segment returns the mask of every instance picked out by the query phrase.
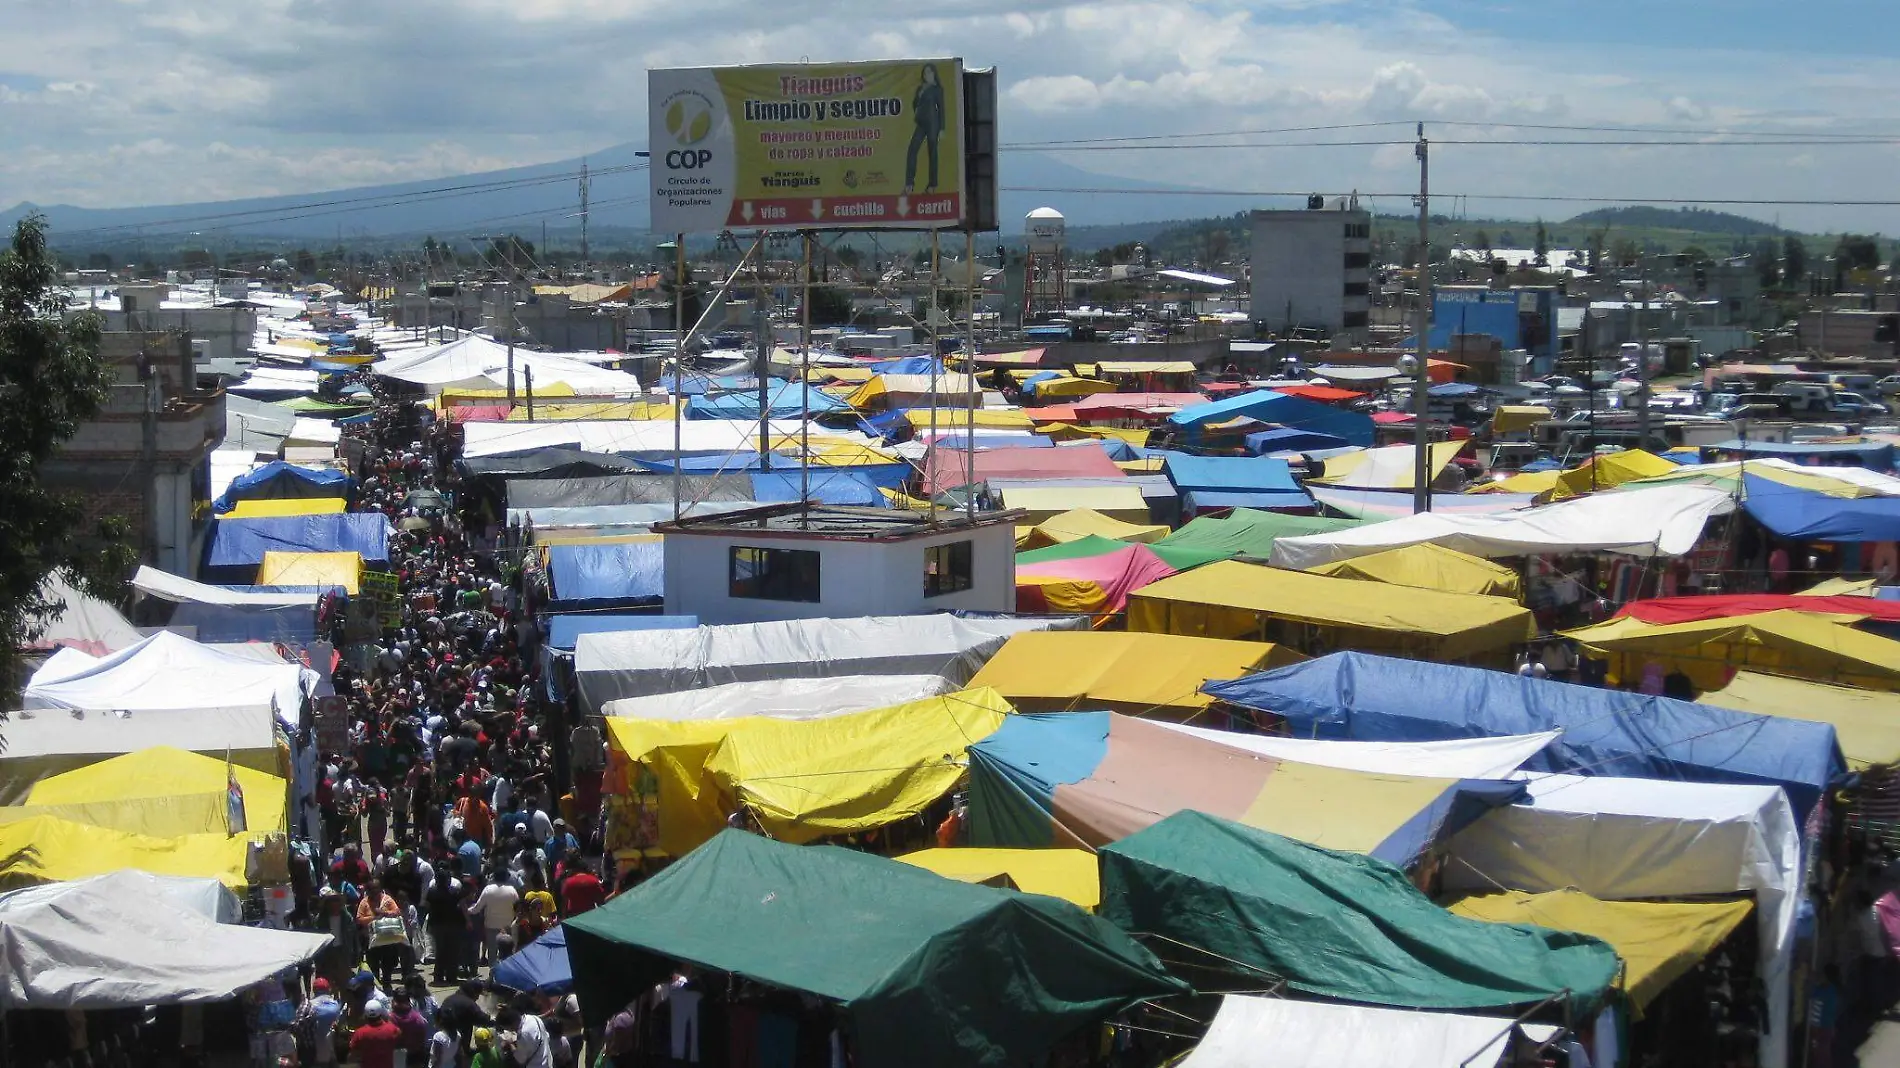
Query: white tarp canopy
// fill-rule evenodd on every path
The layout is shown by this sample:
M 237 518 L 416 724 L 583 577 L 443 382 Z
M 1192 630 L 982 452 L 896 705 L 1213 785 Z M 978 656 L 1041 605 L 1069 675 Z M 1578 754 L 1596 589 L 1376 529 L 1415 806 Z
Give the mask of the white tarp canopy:
M 1536 893 L 1573 888 L 1603 900 L 1662 899 L 1754 891 L 1761 930 L 1759 971 L 1769 991 L 1770 1025 L 1762 1043 L 1762 1068 L 1783 1068 L 1788 1031 L 1795 918 L 1801 893 L 1801 832 L 1783 791 L 1776 787 L 1567 775 L 1528 775 L 1529 801 L 1491 810 L 1450 840 L 1443 878 L 1446 891 L 1489 892 L 1501 887 Z
M 933 615 L 791 620 L 685 629 L 590 633 L 578 637 L 574 670 L 581 695 L 589 710 L 599 709 L 609 702 L 739 682 L 877 674 L 938 675 L 960 687 L 1015 633 L 1079 626 L 1078 619 L 1055 617 L 1035 619 L 965 619 L 940 614 Z
M 678 721 L 762 717 L 802 720 L 896 706 L 943 694 L 954 689 L 948 680 L 938 675 L 855 675 L 824 678 L 797 678 L 735 683 L 608 702 L 602 710 L 608 716 Z
M 72 648 L 96 656 L 105 655 L 128 647 L 142 640 L 143 635 L 114 607 L 77 589 L 58 572 L 48 575 L 42 584 L 41 595 L 60 606 L 45 622 L 33 645 L 35 649 Z
M 95 1009 L 221 1001 L 283 970 L 309 960 L 330 941 L 330 936 L 222 924 L 163 895 L 150 893 L 145 873 L 124 871 L 72 884 L 60 894 L 0 911 L 0 1008 Z
M 341 439 L 341 430 L 335 421 L 305 416 L 299 416 L 295 418 L 292 430 L 285 438 L 284 444 L 288 446 L 337 446 Z
M 493 456 L 546 448 L 574 448 L 589 452 L 642 455 L 652 459 L 669 459 L 678 454 L 719 454 L 757 450 L 759 422 L 743 420 L 690 419 L 678 423 L 679 445 L 675 451 L 675 423 L 670 420 L 573 421 L 563 422 L 472 422 L 463 424 L 465 457 Z M 775 450 L 798 446 L 805 424 L 798 420 L 769 420 L 770 443 Z M 808 431 L 809 438 L 870 444 L 871 439 L 861 434 L 811 424 Z
M 1299 570 L 1400 547 L 1427 543 L 1485 558 L 1562 553 L 1611 552 L 1640 557 L 1684 555 L 1693 548 L 1710 516 L 1728 512 L 1734 504 L 1728 491 L 1711 486 L 1683 485 L 1586 496 L 1521 511 L 1491 515 L 1424 513 L 1324 534 L 1277 539 L 1271 555 L 1272 565 Z
M 37 781 L 88 765 L 106 758 L 158 746 L 169 746 L 219 758 L 228 752 L 233 763 L 273 774 L 284 774 L 276 747 L 275 718 L 270 705 L 233 706 L 219 704 L 166 712 L 74 711 L 59 709 L 19 710 L 9 712 L 5 732 L 5 751 L 0 756 L 0 804 L 20 804 Z
M 1519 769 L 1523 762 L 1542 750 L 1563 733 L 1559 731 L 1483 738 L 1417 742 L 1318 740 L 1217 730 L 1155 719 L 1156 725 L 1269 757 L 1367 773 L 1446 778 L 1506 778 Z
M 1266 998 L 1227 994 L 1201 1042 L 1177 1068 L 1321 1068 L 1494 1068 L 1518 1033 L 1539 1044 L 1550 1040 L 1559 1030 L 1549 1025 L 1517 1024 L 1507 1018 L 1369 1007 L 1337 1003 Z
M 314 608 L 319 596 L 313 593 L 281 592 L 250 592 L 196 582 L 147 566 L 141 566 L 132 579 L 131 586 L 140 593 L 173 602 L 203 604 L 224 607 L 287 608 Z
M 377 374 L 427 388 L 432 393 L 465 389 L 504 389 L 508 387 L 509 347 L 486 337 L 471 335 L 443 345 L 386 358 L 371 365 Z M 641 392 L 637 378 L 625 372 L 603 368 L 559 354 L 537 352 L 518 346 L 513 349 L 515 388 L 521 396 L 527 394 L 526 372 L 531 372 L 536 389 L 558 384 L 571 387 L 578 396 L 632 396 Z
M 1309 480 L 1314 484 L 1366 489 L 1409 489 L 1415 485 L 1417 453 L 1415 445 L 1392 445 L 1328 459 L 1323 477 Z M 1464 444 L 1459 441 L 1436 442 L 1428 446 L 1429 482 L 1450 462 Z
M 141 897 L 155 897 L 216 922 L 237 924 L 242 922 L 242 907 L 236 895 L 217 878 L 161 875 L 134 869 L 122 870 L 82 880 L 42 884 L 0 894 L 0 921 L 22 909 L 58 899 L 77 889 L 96 884 Z
M 134 713 L 196 710 L 212 706 L 273 705 L 287 723 L 296 723 L 307 686 L 316 683 L 315 673 L 296 665 L 265 663 L 250 655 L 233 655 L 170 632 L 160 632 L 116 653 L 85 665 L 68 656 L 44 666 L 30 678 L 21 698 L 24 709 L 109 710 Z

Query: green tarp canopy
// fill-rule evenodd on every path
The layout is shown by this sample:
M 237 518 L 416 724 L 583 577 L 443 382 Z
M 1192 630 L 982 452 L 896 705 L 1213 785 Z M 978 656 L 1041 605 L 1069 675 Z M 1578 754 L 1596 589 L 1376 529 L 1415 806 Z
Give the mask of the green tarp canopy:
M 1286 514 L 1238 507 L 1224 516 L 1204 516 L 1191 521 L 1150 547 L 1165 560 L 1167 549 L 1188 550 L 1219 554 L 1216 559 L 1240 559 L 1267 563 L 1277 538 L 1330 533 L 1365 524 L 1365 520 Z
M 1076 540 L 1016 554 L 1018 565 L 1053 561 L 1086 558 L 1126 549 L 1133 544 L 1096 535 L 1090 535 Z M 1177 571 L 1183 571 L 1209 563 L 1227 560 L 1231 555 L 1219 551 L 1170 546 L 1164 542 L 1147 546 L 1165 563 Z
M 564 924 L 576 990 L 591 1022 L 598 1024 L 665 977 L 679 960 L 837 1002 L 845 1030 L 864 1068 L 1017 1064 L 1029 1062 L 1072 1031 L 1142 1000 L 1186 991 L 1152 954 L 1116 928 L 1061 899 L 962 883 L 895 861 L 833 846 L 791 846 L 729 828 L 649 881 Z
M 1617 975 L 1618 957 L 1609 944 L 1585 935 L 1533 927 L 1468 920 L 1441 908 L 1415 889 L 1400 869 L 1371 857 L 1332 851 L 1194 811 L 1184 811 L 1101 849 L 1101 916 L 1128 931 L 1160 935 L 1283 979 L 1296 991 L 1367 1004 L 1420 1009 L 1492 1009 L 1531 1005 L 1554 997 L 1567 1002 L 1579 1020 L 1593 1010 Z

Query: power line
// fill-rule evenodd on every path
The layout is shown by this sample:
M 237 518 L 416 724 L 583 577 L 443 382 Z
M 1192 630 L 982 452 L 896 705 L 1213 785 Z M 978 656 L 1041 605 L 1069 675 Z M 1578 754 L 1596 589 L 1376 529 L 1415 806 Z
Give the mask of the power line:
M 1621 204 L 1784 206 L 1860 207 L 1900 207 L 1900 200 L 1732 198 L 1714 197 L 1685 198 L 1507 194 L 1468 192 L 1447 192 L 1438 195 L 1481 200 Z M 1264 197 L 1307 197 L 1313 190 L 1293 191 L 1153 188 L 1002 186 L 1003 191 L 1018 192 L 1116 195 Z M 1382 197 L 1387 198 L 1410 197 L 1410 192 L 1356 192 L 1361 198 Z
M 1602 139 L 1455 138 L 1431 140 L 1432 145 L 1553 147 L 1562 146 L 1634 147 L 1686 147 L 1875 146 L 1900 144 L 1900 137 L 1870 137 L 1852 140 L 1837 138 L 1822 139 L 1786 137 L 1774 140 Z M 1319 147 L 1375 147 L 1416 144 L 1415 139 L 1381 139 L 1374 140 L 1285 141 L 1265 142 L 1190 142 L 1103 144 L 1081 143 L 1022 143 L 999 146 L 1001 151 L 1115 151 L 1273 149 Z

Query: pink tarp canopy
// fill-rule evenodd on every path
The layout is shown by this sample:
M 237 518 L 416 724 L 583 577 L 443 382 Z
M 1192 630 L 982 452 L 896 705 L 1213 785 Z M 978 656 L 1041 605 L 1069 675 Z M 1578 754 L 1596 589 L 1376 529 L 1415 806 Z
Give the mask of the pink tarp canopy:
M 1078 400 L 1071 405 L 1079 418 L 1101 418 L 1117 414 L 1128 415 L 1167 415 L 1186 407 L 1207 403 L 1207 397 L 1199 392 L 1187 393 L 1165 393 L 1143 392 L 1139 393 L 1102 393 Z
M 1101 445 L 1090 442 L 1051 448 L 1006 448 L 976 451 L 974 458 L 974 478 L 979 482 L 994 478 L 1023 479 L 1097 477 L 1125 478 L 1126 474 L 1116 465 Z M 931 450 L 927 471 L 927 482 L 933 494 L 966 484 L 964 450 L 946 445 Z
M 1178 573 L 1145 545 L 1137 544 L 1105 554 L 1019 565 L 1017 569 L 1017 608 L 1019 612 L 1066 612 L 1109 613 L 1123 611 L 1129 594 L 1149 584 Z

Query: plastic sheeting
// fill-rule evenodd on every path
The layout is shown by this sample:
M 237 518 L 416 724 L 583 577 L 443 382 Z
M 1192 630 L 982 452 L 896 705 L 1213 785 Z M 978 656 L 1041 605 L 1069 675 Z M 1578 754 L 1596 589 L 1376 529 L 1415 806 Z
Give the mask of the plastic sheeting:
M 1839 542 L 1900 541 L 1900 497 L 1871 497 L 1851 499 L 1785 485 L 1751 474 L 1743 476 L 1746 512 L 1775 534 L 1788 539 Z
M 1407 545 L 1431 543 L 1484 558 L 1563 553 L 1611 552 L 1640 557 L 1681 556 L 1693 549 L 1708 519 L 1733 507 L 1730 496 L 1718 489 L 1704 486 L 1674 486 L 1589 496 L 1523 511 L 1489 515 L 1449 515 L 1426 513 L 1343 531 L 1306 537 L 1282 538 L 1275 543 L 1272 562 L 1281 567 L 1303 569 Z
M 1900 622 L 1900 603 L 1886 601 L 1864 594 L 1833 594 L 1810 591 L 1796 594 L 1750 594 L 1687 596 L 1647 599 L 1627 603 L 1617 614 L 1651 624 L 1667 625 L 1785 610 L 1822 614 L 1870 618 L 1888 622 Z
M 813 467 L 808 474 L 795 469 L 791 471 L 754 472 L 749 475 L 752 491 L 752 499 L 764 503 L 776 503 L 808 500 L 830 505 L 887 508 L 890 504 L 875 478 L 851 469 Z
M 1346 488 L 1377 489 L 1413 489 L 1416 477 L 1416 447 L 1411 445 L 1394 445 L 1326 459 L 1322 476 L 1308 479 L 1312 484 Z M 1428 485 L 1464 446 L 1464 441 L 1452 440 L 1428 445 Z
M 1273 644 L 1169 635 L 1103 631 L 1053 631 L 1018 634 L 1010 638 L 971 681 L 972 686 L 991 686 L 1023 711 L 1067 711 L 1082 706 L 1142 714 L 1157 712 L 1189 712 L 1206 707 L 1211 700 L 1197 691 L 1207 680 L 1235 678 L 1262 667 L 1299 659 L 1298 655 Z
M 1756 668 L 1807 679 L 1891 691 L 1900 690 L 1900 642 L 1861 631 L 1836 618 L 1787 610 L 1658 626 L 1623 616 L 1589 627 L 1562 632 L 1589 654 L 1609 659 L 1611 679 L 1633 686 L 1640 683 L 1648 665 L 1656 665 L 1665 673 L 1682 672 L 1702 691 L 1722 688 L 1738 668 Z
M 1183 408 L 1169 418 L 1169 423 L 1195 436 L 1208 425 L 1238 418 L 1247 418 L 1294 429 L 1320 432 L 1345 439 L 1348 444 L 1370 446 L 1373 440 L 1373 424 L 1368 415 L 1269 390 L 1260 390 Z
M 309 960 L 331 940 L 329 936 L 222 924 L 152 888 L 150 878 L 138 872 L 123 872 L 71 886 L 54 896 L 35 896 L 16 905 L 0 904 L 0 1005 L 8 1009 L 111 1009 L 224 1000 L 284 970 Z
M 1442 876 L 1447 891 L 1490 892 L 1501 886 L 1536 893 L 1574 888 L 1602 900 L 1662 899 L 1755 892 L 1761 929 L 1759 971 L 1769 989 L 1770 1025 L 1762 1041 L 1761 1063 L 1767 1068 L 1786 1065 L 1794 930 L 1801 892 L 1801 828 L 1784 795 L 1769 787 L 1556 775 L 1530 777 L 1528 801 L 1493 811 L 1452 838 Z
M 345 472 L 324 468 L 308 468 L 277 460 L 236 477 L 213 504 L 215 513 L 229 513 L 238 501 L 265 499 L 334 498 L 346 493 L 353 482 Z
M 43 619 L 41 629 L 29 648 L 40 650 L 69 647 L 97 657 L 107 655 L 142 641 L 144 636 L 113 606 L 76 588 L 56 571 L 47 575 L 40 588 L 40 595 L 56 606 L 53 613 Z
M 239 500 L 224 516 L 235 519 L 270 518 L 304 515 L 345 513 L 347 501 L 339 497 L 327 498 L 294 498 Z
M 1026 893 L 1042 894 L 1063 899 L 1090 911 L 1100 904 L 1100 879 L 1095 854 L 1081 849 L 1015 849 L 939 848 L 913 852 L 893 859 L 963 882 L 991 884 L 1005 878 L 1012 887 Z
M 132 588 L 143 594 L 178 603 L 193 603 L 232 608 L 289 608 L 313 610 L 320 595 L 312 593 L 238 589 L 196 582 L 147 566 L 141 566 L 132 579 Z
M 44 779 L 34 786 L 26 797 L 26 806 L 61 806 L 129 801 L 131 809 L 149 803 L 152 807 L 169 808 L 176 795 L 213 794 L 220 799 L 214 820 L 168 830 L 162 837 L 200 833 L 223 833 L 229 830 L 224 804 L 230 778 L 235 778 L 242 792 L 247 833 L 257 834 L 287 831 L 286 812 L 289 782 L 281 777 L 241 766 L 227 766 L 223 760 L 167 746 L 159 746 L 103 760 L 91 766 Z M 121 828 L 151 834 L 150 829 Z
M 1346 651 L 1203 688 L 1217 699 L 1282 716 L 1297 736 L 1366 741 L 1422 741 L 1529 734 L 1560 728 L 1564 734 L 1528 761 L 1528 770 L 1776 786 L 1786 791 L 1797 812 L 1807 812 L 1830 781 L 1844 769 L 1831 726 L 1745 714 L 1673 699 L 1530 678 L 1486 669 L 1402 660 Z
M 281 587 L 337 587 L 352 595 L 359 593 L 363 558 L 354 552 L 316 553 L 286 552 L 273 550 L 265 553 L 257 574 L 257 585 Z
M 1169 729 L 1265 756 L 1366 773 L 1473 779 L 1500 779 L 1512 777 L 1524 763 L 1561 735 L 1559 730 L 1519 736 L 1420 742 L 1368 742 L 1322 740 L 1218 730 L 1185 723 L 1160 723 Z
M 612 716 L 605 721 L 612 746 L 656 782 L 660 845 L 680 857 L 723 828 L 728 814 L 743 806 L 774 839 L 802 844 L 827 835 L 864 831 L 916 815 L 955 785 L 963 775 L 962 755 L 968 745 L 993 733 L 1012 709 L 994 690 L 966 690 L 841 716 L 804 720 L 760 718 L 664 721 Z
M 605 615 L 588 613 L 549 616 L 546 644 L 552 648 L 572 652 L 581 634 L 662 629 L 691 629 L 699 626 L 696 616 L 637 615 Z
M 700 720 L 757 717 L 784 719 L 815 719 L 914 702 L 948 692 L 952 688 L 948 680 L 936 675 L 867 675 L 824 678 L 801 678 L 734 683 L 610 702 L 603 709 L 604 715 L 657 720 Z
M 1086 510 L 1128 528 L 1146 526 L 1152 511 L 1140 488 L 1132 485 L 1112 486 L 1043 486 L 1025 485 L 1002 489 L 998 494 L 1004 507 L 1025 512 L 1024 522 L 1038 526 L 1061 516 Z
M 460 392 L 472 389 L 510 388 L 509 367 L 513 366 L 513 388 L 525 394 L 529 372 L 537 389 L 558 385 L 570 387 L 575 395 L 600 396 L 630 396 L 640 393 L 640 385 L 635 375 L 604 368 L 558 354 L 538 352 L 522 347 L 511 347 L 482 336 L 471 334 L 443 345 L 384 358 L 370 367 L 377 374 L 424 387 L 431 393 Z
M 1516 1024 L 1509 1018 L 1390 1009 L 1357 1005 L 1231 995 L 1225 995 L 1207 1033 L 1177 1068 L 1258 1068 L 1264 1050 L 1273 1050 L 1273 1068 L 1342 1068 L 1346 1066 L 1378 1066 L 1382 1068 L 1495 1068 L 1518 1034 L 1528 1032 L 1545 1041 L 1555 1028 L 1530 1024 Z
M 662 631 L 582 635 L 576 646 L 576 673 L 584 703 L 593 710 L 610 701 L 737 682 L 875 674 L 937 674 L 960 686 L 1013 634 L 1025 631 L 1076 627 L 1080 620 L 967 619 L 944 615 L 792 620 Z
M 675 488 L 673 478 L 667 474 L 641 472 L 606 476 L 553 478 L 525 477 L 507 479 L 505 497 L 509 509 L 533 509 L 603 505 L 672 503 Z M 693 502 L 743 501 L 751 499 L 751 482 L 742 473 L 724 476 L 688 474 L 681 477 L 679 489 L 683 500 Z
M 602 907 L 565 923 L 577 992 L 593 1024 L 665 978 L 680 960 L 834 1002 L 860 1068 L 989 1068 L 1034 1063 L 1061 1038 L 1145 999 L 1186 993 L 1186 988 L 1137 942 L 1061 899 L 963 884 L 896 861 L 836 847 L 794 847 L 733 830 Z
M 388 520 L 381 513 L 350 513 L 338 515 L 321 515 L 243 520 L 221 519 L 214 522 L 206 563 L 207 571 L 233 575 L 241 580 L 253 577 L 266 552 L 279 551 L 312 553 L 357 552 L 367 564 L 383 564 L 389 560 L 388 541 L 392 531 Z
M 1900 694 L 1818 683 L 1742 670 L 1722 689 L 1706 693 L 1700 699 L 1701 703 L 1744 712 L 1833 724 L 1844 756 L 1850 769 L 1860 770 L 1873 765 L 1900 763 Z
M 563 544 L 550 546 L 547 550 L 553 600 L 560 603 L 591 602 L 647 602 L 660 600 L 664 593 L 664 551 L 660 541 L 598 544 Z
M 1325 639 L 1330 646 L 1348 645 L 1437 658 L 1496 656 L 1536 635 L 1536 626 L 1529 611 L 1511 600 L 1342 579 L 1231 562 L 1216 563 L 1154 583 L 1130 595 L 1127 624 L 1130 630 L 1224 638 L 1271 637 L 1274 622 L 1302 624 L 1335 632 Z
M 1752 902 L 1607 902 L 1571 889 L 1538 894 L 1509 892 L 1468 897 L 1449 906 L 1456 915 L 1493 922 L 1540 926 L 1592 935 L 1612 945 L 1624 962 L 1623 986 L 1639 1012 L 1676 980 L 1691 971 L 1748 916 Z
M 1095 848 L 1125 837 L 1175 812 L 1192 809 L 1307 842 L 1406 864 L 1431 845 L 1444 828 L 1468 821 L 1488 806 L 1510 802 L 1522 793 L 1521 785 L 1507 782 L 1361 772 L 1270 757 L 1174 730 L 1162 724 L 1109 712 L 1019 714 L 1006 719 L 994 734 L 970 746 L 970 835 L 974 845 L 1011 847 L 1076 846 Z
M 40 816 L 0 825 L 0 885 L 15 886 L 32 883 L 67 882 L 130 868 L 165 875 L 215 878 L 229 887 L 242 888 L 247 884 L 247 866 L 252 838 L 220 832 L 165 837 L 147 836 L 46 816 Z
M 556 925 L 495 965 L 490 976 L 494 983 L 511 990 L 541 994 L 565 994 L 573 987 L 573 977 L 567 952 L 565 927 Z
M 273 714 L 268 705 L 242 707 L 199 707 L 160 714 L 118 714 L 107 711 L 92 711 L 77 715 L 65 710 L 27 710 L 11 712 L 6 728 L 6 751 L 0 761 L 0 804 L 20 804 L 34 784 L 48 777 L 96 763 L 100 759 L 165 744 L 222 759 L 228 753 L 234 764 L 276 774 L 285 770 L 277 747 Z
M 1362 520 L 1284 514 L 1237 508 L 1226 516 L 1199 516 L 1155 544 L 1161 550 L 1173 548 L 1190 549 L 1217 554 L 1218 559 L 1239 558 L 1263 562 L 1269 558 L 1279 538 L 1326 534 L 1361 526 Z
M 1037 523 L 1026 541 L 1020 547 L 1027 550 L 1072 542 L 1089 537 L 1099 537 L 1121 542 L 1151 544 L 1167 536 L 1169 528 L 1164 525 L 1127 522 L 1091 509 L 1083 508 L 1061 512 Z
M 0 893 L 0 918 L 11 912 L 52 900 L 94 882 L 139 896 L 162 899 L 170 904 L 219 923 L 241 923 L 242 906 L 235 893 L 215 878 L 164 876 L 128 869 L 74 882 L 48 884 Z
M 315 683 L 315 673 L 294 665 L 273 665 L 217 651 L 171 632 L 160 632 L 129 648 L 94 662 L 76 672 L 47 678 L 45 667 L 29 681 L 22 696 L 23 708 L 101 710 L 125 713 L 188 711 L 221 706 L 273 706 L 288 724 L 296 724 L 306 687 Z
M 1463 1009 L 1529 1006 L 1554 998 L 1576 1016 L 1587 1015 L 1600 1001 L 1617 974 L 1617 959 L 1610 947 L 1588 936 L 1528 927 L 1497 926 L 1456 916 L 1434 904 L 1396 867 L 1372 858 L 1325 849 L 1198 812 L 1182 812 L 1102 850 L 1103 917 L 1128 931 L 1147 932 L 1209 951 L 1282 980 L 1301 993 L 1356 1002 L 1410 1008 Z
M 1412 492 L 1383 489 L 1344 488 L 1310 484 L 1305 488 L 1314 500 L 1328 509 L 1361 520 L 1384 520 L 1408 517 L 1415 513 L 1415 500 Z M 1482 515 L 1514 511 L 1532 506 L 1536 495 L 1527 493 L 1460 493 L 1434 492 L 1429 495 L 1431 513 L 1448 515 Z
M 1016 569 L 1016 608 L 1021 613 L 1110 614 L 1122 612 L 1131 593 L 1177 572 L 1145 545 L 1134 544 L 1103 555 L 1025 564 L 1019 563 Z

